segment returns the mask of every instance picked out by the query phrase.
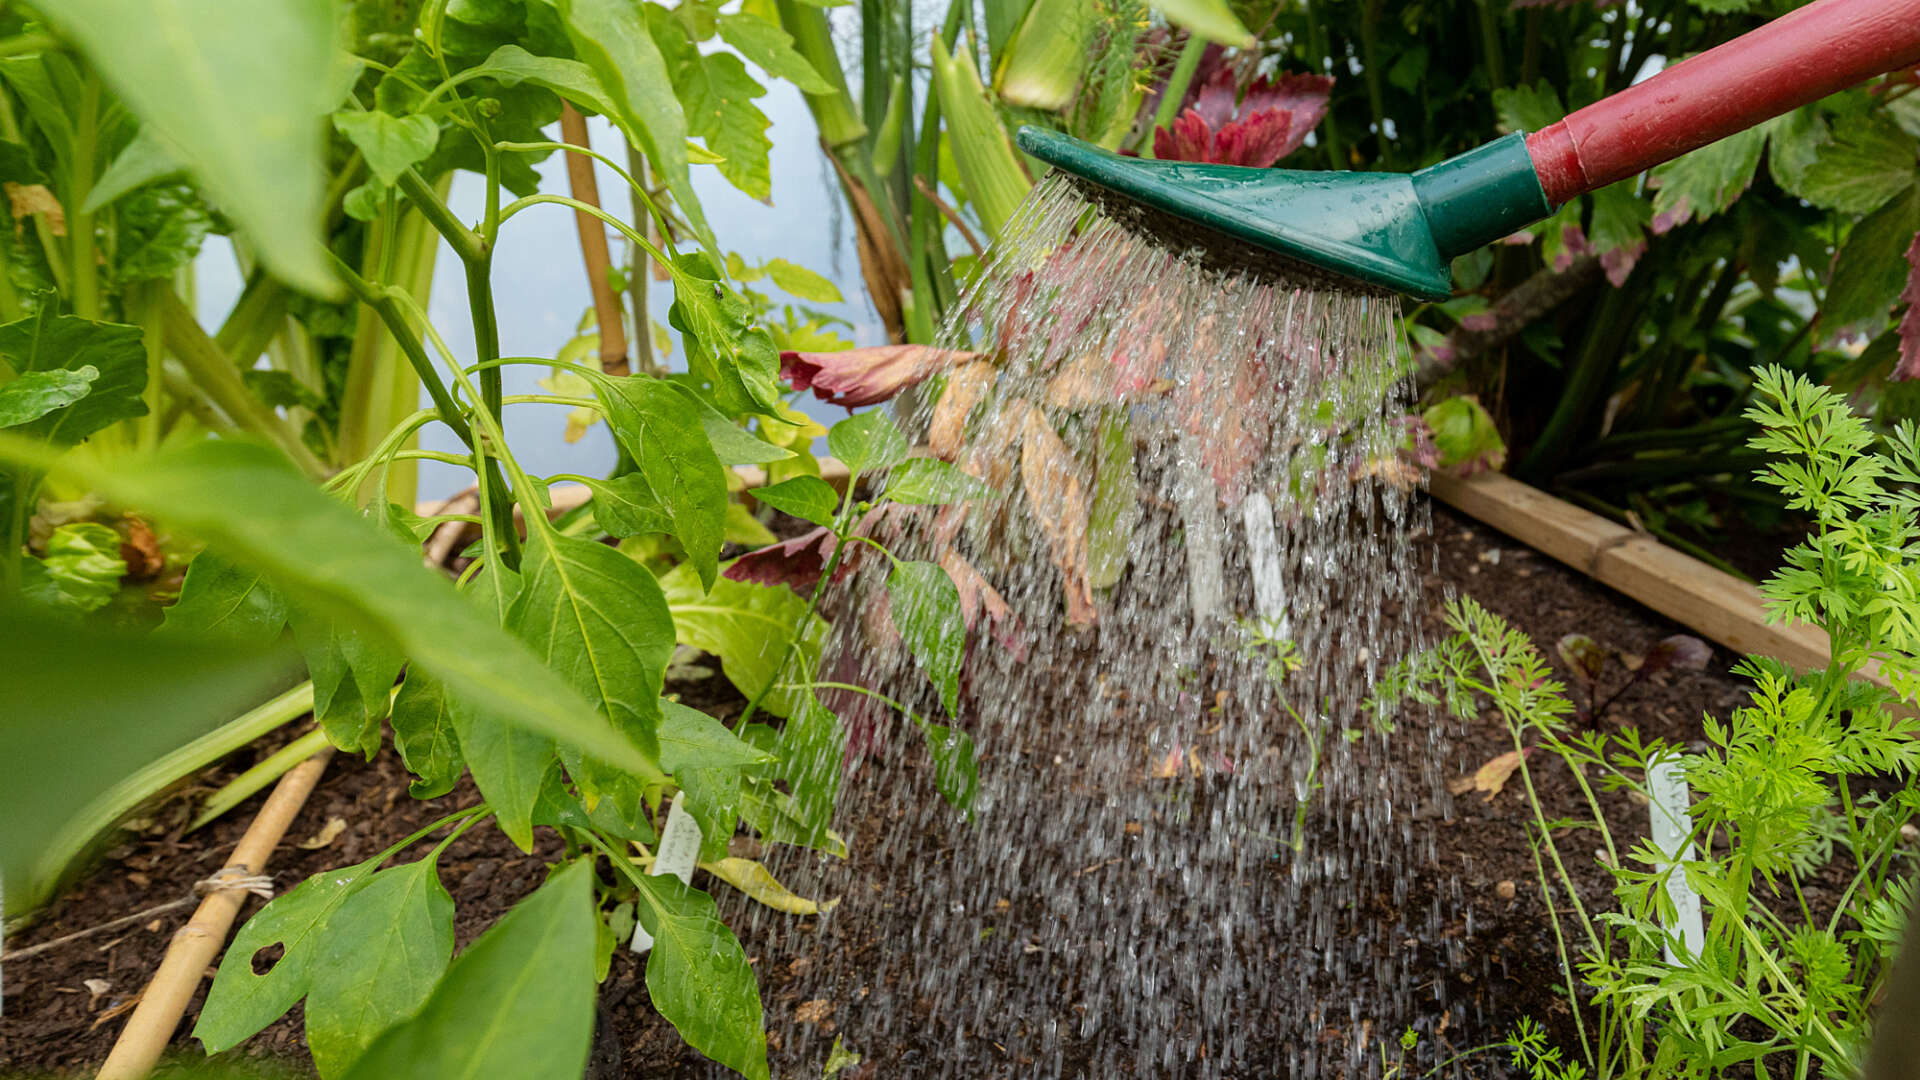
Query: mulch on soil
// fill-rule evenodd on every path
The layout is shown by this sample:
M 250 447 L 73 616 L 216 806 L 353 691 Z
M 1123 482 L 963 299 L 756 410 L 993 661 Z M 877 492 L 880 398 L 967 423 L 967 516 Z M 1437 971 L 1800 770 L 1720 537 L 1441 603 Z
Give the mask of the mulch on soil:
M 1465 1018 L 1438 1037 L 1461 1048 L 1498 1040 L 1524 1015 L 1537 1019 L 1572 1046 L 1572 1020 L 1522 823 L 1529 813 L 1517 784 L 1488 801 L 1474 793 L 1456 798 L 1454 816 L 1438 828 L 1438 860 L 1420 871 L 1427 891 L 1458 884 L 1465 901 L 1447 935 L 1464 939 L 1469 963 L 1449 967 L 1436 959 L 1428 978 L 1446 982 L 1451 1000 L 1466 1003 Z M 103 1060 L 132 1002 L 190 910 L 176 909 L 138 926 L 82 939 L 7 965 L 0 1029 L 0 1075 L 86 1075 Z M 1579 632 L 1615 648 L 1638 653 L 1681 628 L 1488 528 L 1436 504 L 1429 535 L 1417 541 L 1434 559 L 1424 578 L 1426 607 L 1436 636 L 1441 605 L 1452 591 L 1470 596 L 1529 634 L 1549 657 L 1560 636 Z M 291 728 L 283 737 L 243 751 L 173 796 L 107 853 L 98 868 L 6 946 L 23 949 L 190 893 L 194 882 L 218 870 L 259 805 L 259 796 L 202 831 L 183 833 L 198 795 L 236 775 L 300 732 Z M 407 795 L 408 775 L 391 749 L 370 761 L 337 756 L 268 868 L 283 891 L 311 874 L 366 858 L 429 822 L 479 800 L 468 779 L 443 798 L 418 802 Z M 601 1032 L 589 1076 L 707 1077 L 711 1070 L 649 1006 L 641 962 L 621 948 L 601 992 Z M 531 854 L 519 852 L 497 829 L 479 828 L 462 835 L 441 858 L 441 875 L 456 903 L 456 940 L 462 948 L 542 880 L 545 864 L 559 854 L 559 839 L 543 829 Z M 1727 672 L 1736 657 L 1717 647 L 1706 672 L 1663 671 L 1620 698 L 1598 722 L 1686 743 L 1700 738 L 1702 712 L 1723 716 L 1745 700 L 1746 684 Z M 802 1000 L 792 985 L 812 961 L 794 945 L 808 940 L 807 921 L 775 943 L 742 939 L 759 975 L 774 1049 L 797 1024 L 832 1025 L 832 1010 Z M 299 1007 L 233 1052 L 308 1076 Z M 1454 743 L 1447 775 L 1463 776 L 1511 746 L 1498 719 L 1480 718 Z M 1582 813 L 1578 792 L 1562 766 L 1533 760 L 1549 815 Z M 685 701 L 727 717 L 743 705 L 717 676 L 679 688 Z M 1646 828 L 1646 810 L 1623 794 L 1601 795 L 1616 835 L 1637 836 Z M 1575 857 L 1575 872 L 1589 898 L 1605 899 L 1609 882 L 1602 866 Z M 695 880 L 712 888 L 729 923 L 744 928 L 744 899 L 723 885 Z M 849 1074 L 858 1080 L 914 1074 L 906 1062 L 872 1062 Z M 201 1054 L 188 1035 L 205 992 L 204 983 L 175 1038 L 183 1060 Z M 1502 1065 L 1489 1057 L 1475 1071 L 1498 1076 Z M 849 835 L 868 836 L 882 830 L 850 822 Z M 243 919 L 263 903 L 249 900 Z

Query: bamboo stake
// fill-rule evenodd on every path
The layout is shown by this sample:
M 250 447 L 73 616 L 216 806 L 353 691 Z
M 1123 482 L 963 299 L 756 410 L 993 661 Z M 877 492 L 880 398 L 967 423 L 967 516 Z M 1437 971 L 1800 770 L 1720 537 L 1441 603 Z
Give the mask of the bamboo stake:
M 620 303 L 608 279 L 611 260 L 605 225 L 592 214 L 576 209 L 575 217 L 598 327 L 600 361 L 603 371 L 610 375 L 627 375 L 630 371 Z M 593 158 L 584 154 L 566 153 L 565 157 L 572 197 L 579 201 L 600 208 Z M 561 121 L 562 137 L 565 142 L 585 149 L 590 147 L 585 118 L 570 104 L 563 102 Z M 636 320 L 645 317 L 643 312 L 636 315 Z
M 203 899 L 191 920 L 175 934 L 162 961 L 97 1076 L 97 1080 L 144 1080 L 170 1041 L 197 986 L 223 946 L 248 891 L 236 880 L 259 875 L 322 775 L 334 750 L 329 746 L 283 776 L 234 850 L 228 866 L 213 879 L 223 883 Z

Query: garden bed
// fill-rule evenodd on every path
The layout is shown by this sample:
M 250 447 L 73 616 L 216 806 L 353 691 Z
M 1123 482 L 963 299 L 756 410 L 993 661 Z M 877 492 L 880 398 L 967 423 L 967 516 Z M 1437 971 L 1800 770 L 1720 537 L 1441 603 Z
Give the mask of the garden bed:
M 1436 830 L 1439 861 L 1420 870 L 1408 905 L 1429 903 L 1457 878 L 1462 898 L 1447 935 L 1464 939 L 1466 964 L 1447 966 L 1434 942 L 1416 943 L 1415 976 L 1423 988 L 1445 983 L 1430 1016 L 1404 1018 L 1441 1045 L 1462 1048 L 1500 1039 L 1525 1015 L 1541 1021 L 1558 1041 L 1572 1046 L 1575 1036 L 1522 823 L 1528 812 L 1516 785 L 1488 801 L 1466 793 Z M 135 927 L 79 940 L 8 965 L 5 1016 L 0 1018 L 0 1071 L 77 1073 L 101 1062 L 120 1026 L 119 1016 L 150 975 L 171 934 L 189 915 L 181 908 Z M 1638 652 L 1679 628 L 1632 602 L 1444 507 L 1434 506 L 1430 534 L 1416 541 L 1436 555 L 1424 580 L 1427 616 L 1434 622 L 1449 590 L 1472 596 L 1548 649 L 1564 634 L 1581 633 L 1612 647 Z M 193 882 L 217 870 L 257 805 L 258 798 L 203 831 L 181 835 L 192 805 L 182 792 L 110 852 L 104 864 L 7 947 L 24 948 L 188 894 Z M 469 779 L 444 798 L 420 802 L 407 796 L 408 775 L 389 749 L 370 762 L 338 756 L 269 867 L 283 889 L 314 872 L 363 859 L 423 824 L 478 799 Z M 591 1076 L 708 1076 L 710 1068 L 649 1008 L 640 964 L 622 948 L 601 991 L 602 1031 Z M 559 842 L 546 832 L 531 856 L 517 851 L 498 830 L 481 829 L 457 839 L 441 861 L 442 876 L 457 905 L 457 944 L 463 947 L 538 883 Z M 805 944 L 861 951 L 886 947 L 840 919 L 832 935 L 780 934 L 777 941 L 757 940 L 748 920 L 735 918 L 747 901 L 728 887 L 712 884 L 724 917 L 738 928 L 758 972 L 776 1060 L 794 1025 L 846 1023 L 847 1003 L 809 1004 L 792 985 L 811 963 Z M 1745 699 L 1743 682 L 1727 673 L 1734 656 L 1717 647 L 1706 672 L 1662 671 L 1625 694 L 1598 721 L 1684 742 L 1698 739 L 1702 711 L 1723 715 Z M 856 1023 L 847 1042 L 879 1066 L 851 1076 L 906 1076 L 954 1042 L 932 1017 L 923 1046 L 889 1048 L 862 1045 Z M 299 1007 L 235 1052 L 282 1063 L 297 1075 L 307 1071 Z M 1455 740 L 1446 774 L 1460 777 L 1511 747 L 1504 725 L 1483 717 Z M 1536 763 L 1548 814 L 1578 814 L 1577 796 L 1562 766 Z M 725 716 L 741 707 L 724 681 L 716 678 L 679 687 L 685 700 Z M 1612 824 L 1624 836 L 1644 833 L 1647 810 L 1622 794 L 1603 794 Z M 861 880 L 862 849 L 886 824 L 854 820 L 841 826 L 852 842 L 853 878 Z M 278 747 L 269 741 L 201 777 L 214 786 Z M 1604 897 L 1610 879 L 1589 860 L 1573 868 L 1592 899 Z M 1248 1017 L 1250 1047 L 1262 1047 L 1258 1017 Z M 183 1045 L 200 1000 L 197 996 L 178 1037 Z M 1269 1075 L 1253 1049 L 1249 1075 Z M 1328 1024 L 1324 1038 L 1352 1038 Z M 1398 1031 L 1379 1030 L 1372 1039 L 1391 1041 Z

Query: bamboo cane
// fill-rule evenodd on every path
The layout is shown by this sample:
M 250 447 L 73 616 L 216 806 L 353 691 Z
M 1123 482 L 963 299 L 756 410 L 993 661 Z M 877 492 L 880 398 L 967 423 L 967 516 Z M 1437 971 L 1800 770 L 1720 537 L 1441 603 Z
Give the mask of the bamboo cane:
M 203 974 L 218 955 L 249 890 L 239 880 L 258 876 L 319 780 L 334 750 L 328 746 L 286 774 L 279 782 L 235 848 L 228 866 L 212 879 L 215 884 L 187 924 L 174 934 L 165 956 L 97 1075 L 97 1080 L 144 1080 L 168 1044 Z
M 576 222 L 598 327 L 600 363 L 603 371 L 610 375 L 625 375 L 630 372 L 620 304 L 608 278 L 611 260 L 605 225 L 597 217 L 584 211 L 575 211 Z M 595 177 L 593 159 L 583 154 L 566 153 L 565 157 L 571 192 L 576 200 L 597 207 L 601 206 Z M 570 104 L 563 103 L 561 119 L 562 137 L 567 143 L 584 148 L 591 148 L 585 118 Z M 645 315 L 639 312 L 636 322 Z

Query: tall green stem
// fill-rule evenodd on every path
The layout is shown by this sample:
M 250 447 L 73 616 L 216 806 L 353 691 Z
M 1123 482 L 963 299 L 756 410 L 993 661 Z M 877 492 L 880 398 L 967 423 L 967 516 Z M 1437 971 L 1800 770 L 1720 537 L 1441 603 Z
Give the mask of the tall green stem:
M 329 471 L 282 418 L 259 402 L 248 390 L 232 360 L 221 351 L 170 287 L 163 287 L 158 294 L 161 331 L 170 352 L 182 364 L 194 382 L 238 427 L 277 445 L 308 475 L 319 479 Z
M 628 289 L 632 318 L 631 335 L 635 348 L 635 370 L 643 374 L 660 374 L 660 368 L 655 358 L 651 334 L 652 324 L 648 302 L 651 255 L 637 245 L 633 245 L 633 262 L 629 272 Z M 644 231 L 650 218 L 650 209 L 645 196 L 638 183 L 629 183 L 630 209 L 636 231 Z M 643 154 L 629 143 L 627 148 L 628 174 L 636 181 L 644 183 L 647 165 Z
M 89 71 L 85 77 L 71 145 L 67 209 L 72 275 L 70 298 L 74 313 L 83 318 L 97 320 L 102 316 L 94 245 L 94 214 L 84 208 L 92 189 L 99 134 L 101 82 L 97 74 Z

